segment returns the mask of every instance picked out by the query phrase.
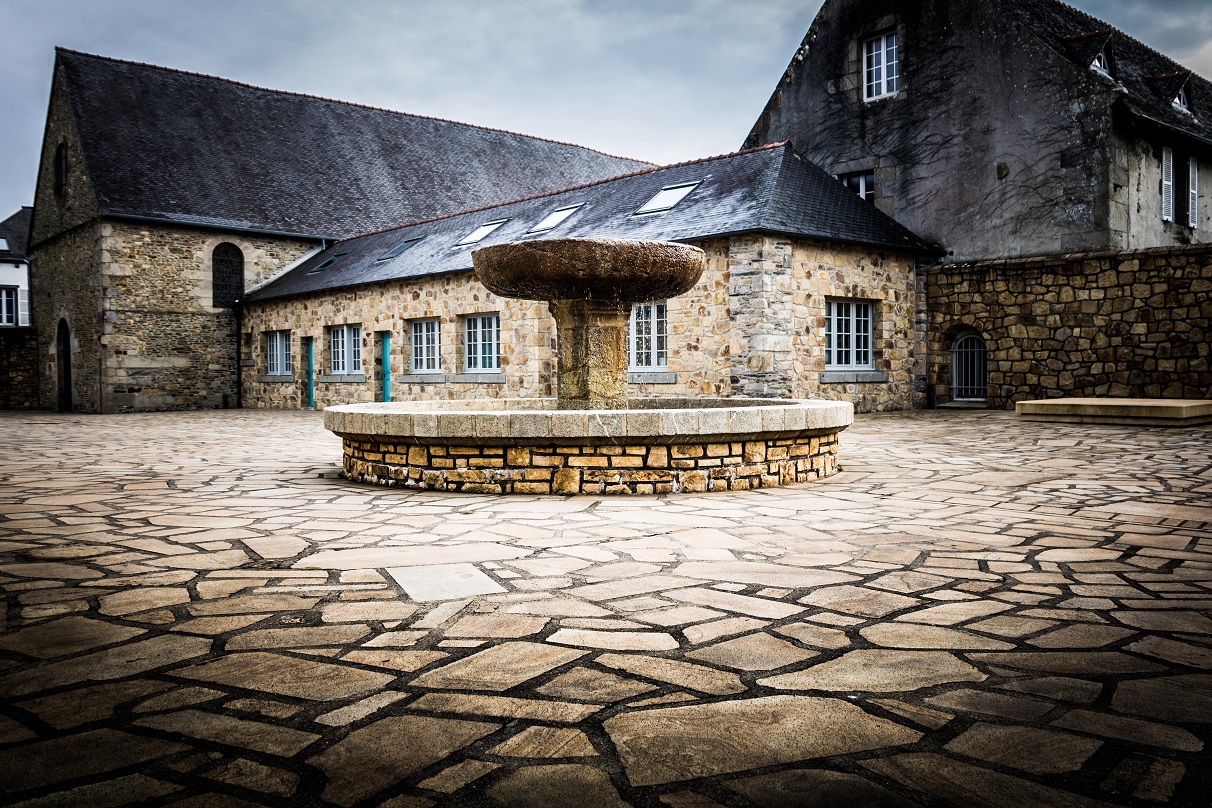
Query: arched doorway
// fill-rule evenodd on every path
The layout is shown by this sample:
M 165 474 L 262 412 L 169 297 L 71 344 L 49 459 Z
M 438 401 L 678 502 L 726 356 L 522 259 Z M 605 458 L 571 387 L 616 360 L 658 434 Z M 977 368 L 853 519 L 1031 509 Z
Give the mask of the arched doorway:
M 57 352 L 57 368 L 58 412 L 73 412 L 73 397 L 71 355 L 71 336 L 70 329 L 65 319 L 61 319 L 58 324 L 56 340 Z
M 952 345 L 952 401 L 985 401 L 987 396 L 986 344 L 979 334 L 970 332 L 958 336 Z

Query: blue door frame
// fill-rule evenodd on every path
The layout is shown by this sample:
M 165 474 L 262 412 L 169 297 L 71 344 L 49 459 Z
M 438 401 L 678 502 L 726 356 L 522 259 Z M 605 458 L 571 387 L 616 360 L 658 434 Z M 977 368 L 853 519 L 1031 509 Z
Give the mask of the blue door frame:
M 381 368 L 380 375 L 381 386 L 380 391 L 380 400 L 383 402 L 391 402 L 391 396 L 390 339 L 390 331 L 380 332 L 380 364 Z
M 315 386 L 314 363 L 314 339 L 309 337 L 304 339 L 306 366 L 306 407 L 313 410 L 315 406 Z

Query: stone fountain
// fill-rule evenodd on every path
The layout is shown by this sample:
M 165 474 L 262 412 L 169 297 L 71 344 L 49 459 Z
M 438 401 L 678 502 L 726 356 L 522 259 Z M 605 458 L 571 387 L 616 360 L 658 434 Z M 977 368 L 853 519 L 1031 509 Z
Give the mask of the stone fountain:
M 678 296 L 692 288 L 705 268 L 705 253 L 692 246 L 664 242 L 599 239 L 555 239 L 501 244 L 477 249 L 472 256 L 477 279 L 490 291 L 504 297 L 547 301 L 557 328 L 557 398 L 406 402 L 342 405 L 325 409 L 325 426 L 343 439 L 345 477 L 388 486 L 481 493 L 638 494 L 739 490 L 797 483 L 829 476 L 837 471 L 837 435 L 854 420 L 851 403 L 810 400 L 714 398 L 672 399 L 628 399 L 626 330 L 633 303 Z

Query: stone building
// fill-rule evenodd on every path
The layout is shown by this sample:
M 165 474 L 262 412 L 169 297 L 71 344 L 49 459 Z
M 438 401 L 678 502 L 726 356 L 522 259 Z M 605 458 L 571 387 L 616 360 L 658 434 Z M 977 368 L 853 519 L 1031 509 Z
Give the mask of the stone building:
M 653 239 L 695 244 L 706 250 L 709 266 L 694 289 L 676 299 L 647 302 L 632 308 L 629 339 L 631 396 L 813 397 L 852 400 L 861 411 L 920 407 L 924 335 L 914 317 L 922 290 L 919 262 L 929 263 L 931 248 L 782 143 L 731 155 L 654 169 L 340 241 L 246 296 L 243 325 L 245 403 L 256 406 L 299 407 L 358 401 L 552 395 L 554 324 L 544 303 L 496 298 L 472 277 L 471 251 L 479 246 L 510 241 L 574 237 Z
M 23 206 L 18 212 L 0 222 L 0 409 L 21 409 L 38 407 L 38 398 L 34 362 L 35 349 L 34 334 L 30 320 L 28 262 L 26 247 L 32 208 Z
M 941 246 L 945 257 L 930 275 L 931 398 L 985 400 L 1003 406 L 1022 398 L 1068 395 L 1212 396 L 1206 313 L 1177 326 L 1156 304 L 1198 312 L 1212 272 L 1208 249 L 1180 251 L 1182 272 L 1167 272 L 1176 247 L 1212 243 L 1212 208 L 1203 189 L 1212 188 L 1212 83 L 1109 25 L 1056 0 L 919 0 L 826 0 L 746 142 L 751 145 L 784 139 L 912 231 Z M 1113 266 L 1135 266 L 1136 259 L 1156 268 L 1143 285 L 1135 268 L 1110 277 Z M 1070 269 L 1034 276 L 1032 257 Z M 1159 365 L 1149 360 L 1150 347 L 1166 344 L 1175 352 Z M 1098 329 L 1098 338 L 1075 337 Z
M 570 145 L 500 131 L 244 85 L 231 81 L 58 49 L 37 184 L 29 250 L 33 262 L 32 305 L 41 400 L 64 409 L 89 413 L 238 405 L 237 303 L 244 291 L 277 275 L 335 238 L 627 172 L 646 165 Z

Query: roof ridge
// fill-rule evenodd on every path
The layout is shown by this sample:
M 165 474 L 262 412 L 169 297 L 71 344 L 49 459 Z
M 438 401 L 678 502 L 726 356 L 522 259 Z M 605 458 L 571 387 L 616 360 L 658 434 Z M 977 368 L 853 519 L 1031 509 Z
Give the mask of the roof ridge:
M 402 224 L 357 234 L 333 241 L 333 245 L 344 242 L 403 229 L 417 225 L 439 221 L 521 202 L 533 200 L 596 186 L 626 178 L 638 176 L 668 169 L 690 166 L 777 148 L 791 146 L 787 140 L 717 155 L 669 164 L 655 166 L 594 181 L 545 192 L 515 198 L 439 216 L 410 221 Z
M 305 93 L 269 88 L 219 76 L 132 60 L 123 59 L 90 53 L 60 46 L 55 46 L 56 53 L 66 53 L 113 63 L 152 69 L 174 74 L 217 81 L 244 88 L 277 95 L 295 97 L 409 117 L 414 119 L 445 123 L 535 140 L 553 144 L 581 149 L 614 159 L 642 163 L 646 161 L 605 152 L 598 149 L 564 141 L 450 119 L 412 113 Z

